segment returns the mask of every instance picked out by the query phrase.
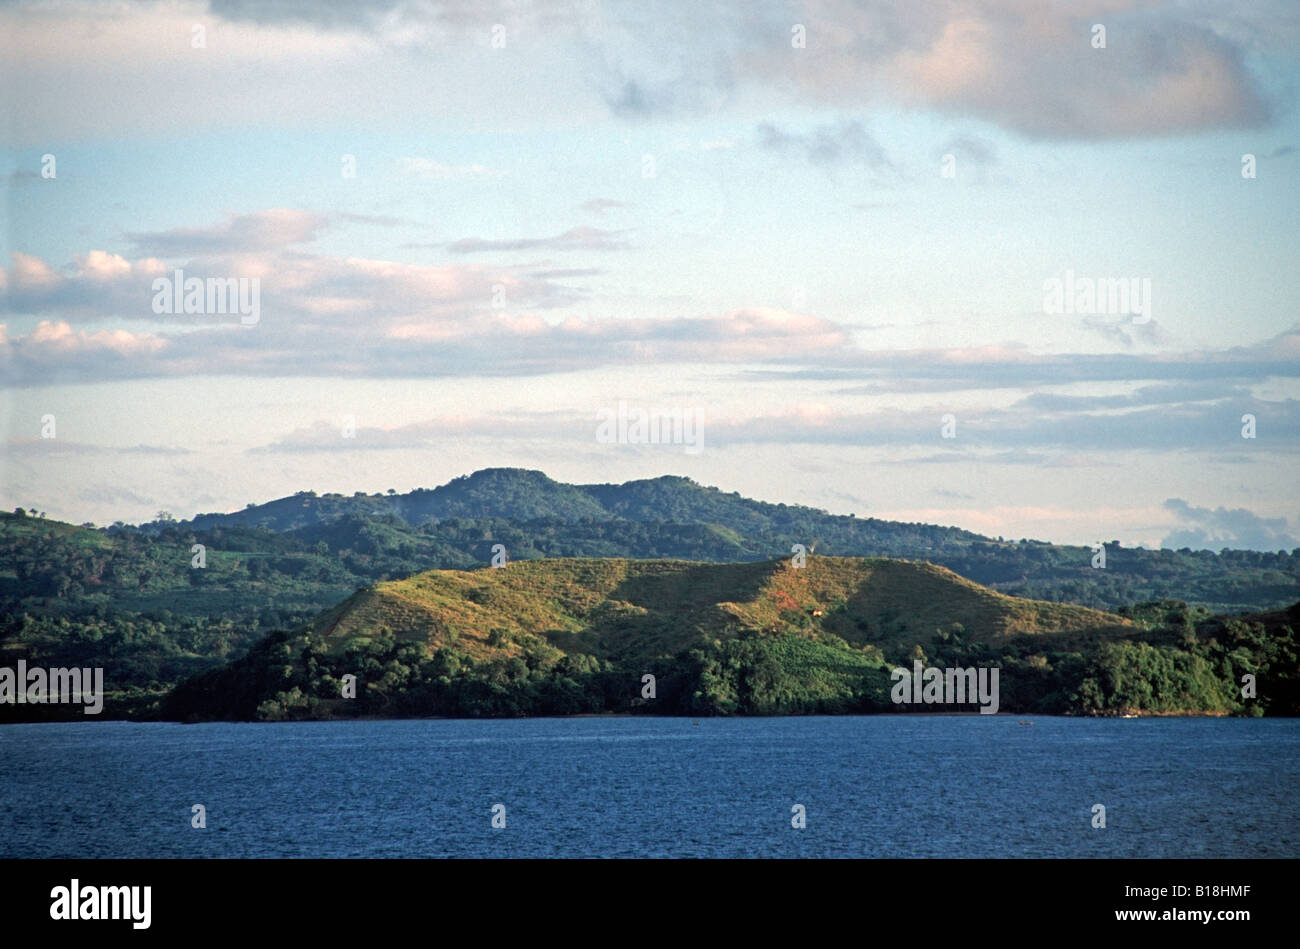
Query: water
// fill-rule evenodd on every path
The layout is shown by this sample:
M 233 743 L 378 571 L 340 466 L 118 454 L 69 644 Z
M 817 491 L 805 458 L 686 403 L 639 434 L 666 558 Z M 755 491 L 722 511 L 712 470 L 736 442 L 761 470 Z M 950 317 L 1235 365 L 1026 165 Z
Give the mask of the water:
M 879 716 L 746 719 L 601 718 L 470 721 L 457 720 L 195 725 L 111 723 L 0 726 L 0 857 L 1088 857 L 1300 857 L 1296 799 L 1300 784 L 1300 721 L 1279 719 L 1079 719 L 1036 717 L 1029 728 L 1006 716 Z M 190 828 L 192 804 L 206 805 L 207 830 Z M 506 829 L 492 829 L 492 805 L 506 805 Z M 1090 826 L 1095 803 L 1106 805 L 1106 829 Z M 806 807 L 807 828 L 790 826 L 794 804 Z

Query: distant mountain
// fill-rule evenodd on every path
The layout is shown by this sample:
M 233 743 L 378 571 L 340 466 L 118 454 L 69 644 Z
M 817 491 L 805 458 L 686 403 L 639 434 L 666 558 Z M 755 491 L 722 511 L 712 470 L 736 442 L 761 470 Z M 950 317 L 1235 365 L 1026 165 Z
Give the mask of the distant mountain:
M 934 565 L 893 560 L 813 556 L 799 569 L 785 559 L 735 565 L 603 559 L 534 560 L 472 571 L 432 571 L 362 589 L 297 631 L 274 634 L 239 661 L 182 683 L 163 703 L 161 716 L 176 719 L 274 719 L 372 715 L 510 716 L 611 712 L 663 714 L 776 714 L 904 711 L 892 701 L 890 669 L 919 660 L 930 666 L 999 668 L 999 710 L 1019 712 L 1259 714 L 1266 706 L 1238 696 L 1238 673 L 1268 670 L 1274 712 L 1296 714 L 1295 611 L 1266 618 L 1274 628 L 1223 618 L 1201 620 L 1216 636 L 1200 636 L 1192 616 L 1177 603 L 1127 616 L 1000 595 Z
M 308 491 L 229 514 L 205 514 L 178 525 L 182 530 L 203 531 L 235 526 L 261 528 L 289 534 L 309 544 L 324 543 L 331 552 L 394 548 L 409 551 L 428 550 L 431 559 L 406 569 L 469 566 L 487 561 L 492 543 L 504 543 L 512 560 L 545 556 L 662 557 L 724 562 L 766 559 L 789 554 L 796 542 L 815 552 L 834 556 L 881 556 L 928 560 L 1005 593 L 1103 608 L 1173 598 L 1217 612 L 1273 609 L 1300 600 L 1300 549 L 1290 552 L 1151 550 L 1107 544 L 1105 569 L 1093 569 L 1091 548 L 1024 540 L 1017 542 L 988 538 L 959 528 L 834 515 L 813 508 L 755 501 L 674 475 L 619 484 L 574 485 L 557 482 L 536 470 L 496 468 L 481 470 L 437 488 L 390 495 L 317 495 Z M 140 528 L 147 533 L 174 529 L 178 526 L 154 523 Z M 364 538 L 382 532 L 385 539 Z
M 649 523 L 716 525 L 745 535 L 803 530 L 811 524 L 822 528 L 831 540 L 869 542 L 874 531 L 894 537 L 907 532 L 911 542 L 922 545 L 983 538 L 960 529 L 832 515 L 814 508 L 756 501 L 701 485 L 685 477 L 667 476 L 618 484 L 573 485 L 555 481 L 539 471 L 509 468 L 490 468 L 457 478 L 440 487 L 389 495 L 300 493 L 228 514 L 202 514 L 182 524 L 198 531 L 221 526 L 261 527 L 285 533 L 351 516 L 370 517 L 390 515 L 414 527 L 451 519 L 495 519 L 518 523 L 541 521 L 570 523 L 619 520 Z

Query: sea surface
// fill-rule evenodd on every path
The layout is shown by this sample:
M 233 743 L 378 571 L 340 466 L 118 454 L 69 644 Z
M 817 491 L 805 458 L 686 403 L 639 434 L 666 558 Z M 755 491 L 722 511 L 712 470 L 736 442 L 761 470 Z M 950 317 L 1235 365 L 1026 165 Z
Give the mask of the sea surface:
M 389 721 L 194 725 L 99 722 L 0 726 L 0 857 L 1265 857 L 1300 857 L 1300 719 L 1086 719 L 965 715 L 879 715 L 875 716 L 718 719 L 620 718 Z M 191 827 L 195 804 L 206 809 L 206 829 Z M 1093 827 L 1095 804 L 1105 806 L 1105 828 Z M 493 808 L 504 804 L 505 827 L 493 828 Z M 807 826 L 791 826 L 801 804 Z

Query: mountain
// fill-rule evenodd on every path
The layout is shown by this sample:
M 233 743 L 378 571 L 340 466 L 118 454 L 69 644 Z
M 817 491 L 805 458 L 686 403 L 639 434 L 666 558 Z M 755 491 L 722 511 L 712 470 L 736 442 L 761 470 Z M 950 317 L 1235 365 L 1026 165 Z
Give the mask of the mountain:
M 233 527 L 258 528 L 289 534 L 308 546 L 323 543 L 329 552 L 376 551 L 393 565 L 389 577 L 428 567 L 461 567 L 488 562 L 493 543 L 503 543 L 512 559 L 580 556 L 693 559 L 717 562 L 758 561 L 788 554 L 796 542 L 820 553 L 838 556 L 879 556 L 928 560 L 1007 594 L 1107 608 L 1173 598 L 1216 612 L 1277 609 L 1300 599 L 1300 549 L 1289 552 L 1154 550 L 1123 548 L 1117 541 L 1106 544 L 1106 568 L 1094 569 L 1092 548 L 989 538 L 957 528 L 834 515 L 810 507 L 760 502 L 673 476 L 615 484 L 572 485 L 554 481 L 539 471 L 495 467 L 460 477 L 439 488 L 387 495 L 302 493 L 229 514 L 205 514 L 178 525 L 155 522 L 138 529 L 146 533 L 199 532 Z M 385 551 L 406 550 L 410 556 L 386 557 Z M 421 556 L 423 563 L 397 563 Z
M 223 526 L 260 527 L 283 532 L 324 523 L 348 516 L 394 516 L 411 527 L 454 518 L 499 518 L 518 522 L 545 519 L 576 521 L 585 518 L 610 520 L 611 514 L 582 487 L 555 482 L 541 472 L 522 469 L 495 468 L 460 477 L 435 489 L 417 489 L 405 494 L 327 494 L 305 491 L 229 514 L 201 514 L 184 524 L 197 530 Z
M 1001 711 L 1097 714 L 1296 714 L 1300 709 L 1295 633 L 1300 607 L 1258 618 L 1195 617 L 1181 603 L 1152 604 L 1125 617 L 1084 608 L 1006 597 L 931 564 L 880 559 L 811 557 L 801 569 L 784 560 L 737 564 L 595 559 L 537 560 L 471 571 L 431 571 L 362 589 L 299 630 L 271 635 L 240 660 L 182 683 L 163 703 L 161 716 L 174 719 L 289 719 L 349 716 L 513 716 L 613 712 L 659 714 L 782 714 L 904 711 L 891 698 L 891 669 L 918 661 L 943 668 L 998 668 Z M 1237 681 L 1246 671 L 1270 682 L 1268 699 L 1238 695 Z
M 433 569 L 470 569 L 488 564 L 498 543 L 506 548 L 512 567 L 528 560 L 562 558 L 651 559 L 743 564 L 788 557 L 795 543 L 821 555 L 925 560 L 1006 595 L 1120 611 L 1139 604 L 1177 601 L 1197 623 L 1211 614 L 1268 613 L 1300 601 L 1300 550 L 1287 553 L 1132 550 L 1108 544 L 1106 569 L 1092 569 L 1090 548 L 984 538 L 960 529 L 831 515 L 811 508 L 754 501 L 675 477 L 602 485 L 564 485 L 534 471 L 488 469 L 429 490 L 400 495 L 296 495 L 231 514 L 102 529 L 66 524 L 20 513 L 0 514 L 0 659 L 23 658 L 36 665 L 103 667 L 110 692 L 107 715 L 147 714 L 178 681 L 239 657 L 270 633 L 296 630 L 358 590 Z M 203 566 L 194 567 L 195 549 L 203 549 Z
M 633 521 L 639 523 L 712 525 L 744 535 L 785 532 L 815 524 L 840 541 L 872 542 L 874 531 L 891 536 L 910 534 L 909 542 L 920 547 L 953 540 L 980 540 L 979 535 L 958 529 L 831 515 L 813 508 L 756 501 L 701 485 L 685 477 L 667 476 L 618 484 L 573 485 L 555 481 L 539 471 L 491 467 L 457 478 L 435 489 L 417 489 L 405 494 L 345 495 L 304 492 L 228 514 L 202 514 L 182 524 L 198 531 L 221 526 L 261 527 L 285 533 L 347 517 L 395 517 L 412 527 L 453 519 L 496 519 L 518 524 L 533 522 Z

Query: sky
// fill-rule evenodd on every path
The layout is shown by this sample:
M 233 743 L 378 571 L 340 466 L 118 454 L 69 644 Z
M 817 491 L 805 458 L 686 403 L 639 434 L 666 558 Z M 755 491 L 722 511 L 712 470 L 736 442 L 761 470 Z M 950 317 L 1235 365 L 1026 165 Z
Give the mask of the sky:
M 0 2 L 0 504 L 96 524 L 232 510 L 302 490 L 350 493 L 433 487 L 482 467 L 526 467 L 577 484 L 677 475 L 762 500 L 1065 543 L 1274 550 L 1300 546 L 1295 467 L 1300 440 L 1300 177 L 1300 6 L 1292 2 L 876 0 L 698 4 L 642 2 L 85 2 Z M 638 420 L 681 419 L 654 441 Z

